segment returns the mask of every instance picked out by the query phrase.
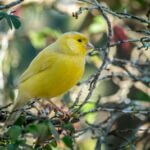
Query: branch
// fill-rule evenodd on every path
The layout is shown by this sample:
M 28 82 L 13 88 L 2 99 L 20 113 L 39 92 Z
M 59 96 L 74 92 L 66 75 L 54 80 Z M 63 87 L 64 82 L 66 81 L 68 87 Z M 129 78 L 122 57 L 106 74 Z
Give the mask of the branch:
M 23 2 L 25 0 L 17 0 L 15 1 L 5 5 L 1 5 L 0 8 L 0 10 L 8 9 L 17 5 Z

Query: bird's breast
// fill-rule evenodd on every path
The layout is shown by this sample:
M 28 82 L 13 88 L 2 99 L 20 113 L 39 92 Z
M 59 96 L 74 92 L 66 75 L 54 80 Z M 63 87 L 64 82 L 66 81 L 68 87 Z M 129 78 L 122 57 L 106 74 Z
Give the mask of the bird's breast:
M 80 57 L 73 57 L 70 56 L 66 57 L 60 57 L 55 63 L 52 67 L 48 68 L 42 72 L 36 75 L 29 80 L 25 82 L 22 85 L 24 90 L 26 87 L 26 91 L 29 95 L 29 97 L 42 98 L 50 98 L 58 96 L 64 93 L 74 86 L 81 78 L 84 72 L 85 61 L 84 58 Z
M 63 59 L 58 61 L 55 65 L 56 69 L 53 70 L 53 76 L 51 76 L 51 71 L 49 71 L 48 76 L 49 76 L 48 89 L 51 89 L 51 91 L 48 90 L 49 96 L 50 97 L 54 97 L 59 95 L 67 91 L 75 85 L 81 78 L 84 72 L 84 60 L 81 58 L 63 58 Z

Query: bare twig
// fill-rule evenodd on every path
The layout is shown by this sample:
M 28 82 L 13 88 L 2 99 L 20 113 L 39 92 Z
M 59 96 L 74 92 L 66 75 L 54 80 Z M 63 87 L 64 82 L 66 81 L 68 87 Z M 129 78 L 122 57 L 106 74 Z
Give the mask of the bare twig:
M 0 8 L 0 10 L 8 9 L 17 5 L 23 2 L 25 0 L 17 0 L 15 1 L 5 5 L 1 5 Z

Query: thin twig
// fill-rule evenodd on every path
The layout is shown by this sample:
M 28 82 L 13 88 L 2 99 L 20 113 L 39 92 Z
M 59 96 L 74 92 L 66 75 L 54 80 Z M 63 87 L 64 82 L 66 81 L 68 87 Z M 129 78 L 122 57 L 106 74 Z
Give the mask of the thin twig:
M 0 8 L 0 10 L 8 9 L 17 5 L 23 2 L 25 0 L 17 0 L 15 1 L 5 5 L 1 5 Z

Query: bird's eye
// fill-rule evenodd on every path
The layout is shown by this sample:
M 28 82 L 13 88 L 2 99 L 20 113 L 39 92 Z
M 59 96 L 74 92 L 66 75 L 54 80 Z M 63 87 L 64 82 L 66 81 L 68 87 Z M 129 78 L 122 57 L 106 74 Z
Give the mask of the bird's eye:
M 82 40 L 80 39 L 76 40 L 79 42 L 82 42 Z

